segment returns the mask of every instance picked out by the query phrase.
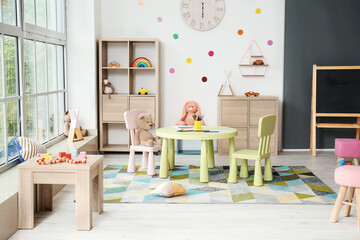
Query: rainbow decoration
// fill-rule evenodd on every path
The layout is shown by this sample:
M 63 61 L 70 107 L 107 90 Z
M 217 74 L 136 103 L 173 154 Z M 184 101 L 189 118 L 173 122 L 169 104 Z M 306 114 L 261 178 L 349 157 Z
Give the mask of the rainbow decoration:
M 140 58 L 136 58 L 134 61 L 133 60 L 132 67 L 143 68 L 152 67 L 152 65 L 150 61 L 146 58 L 142 57 L 138 57 Z

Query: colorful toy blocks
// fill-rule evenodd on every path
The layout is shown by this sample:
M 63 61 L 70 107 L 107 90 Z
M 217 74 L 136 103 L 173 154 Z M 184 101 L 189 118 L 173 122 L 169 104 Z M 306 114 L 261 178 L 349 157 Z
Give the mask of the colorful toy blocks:
M 72 157 L 71 153 L 66 153 L 65 156 L 65 158 L 69 159 L 73 158 Z
M 59 158 L 65 157 L 66 153 L 67 152 L 59 152 L 58 156 L 59 154 Z
M 48 153 L 44 154 L 44 156 L 45 160 L 49 160 L 51 155 L 51 153 Z
M 72 158 L 73 158 L 77 157 L 78 153 L 78 151 L 76 150 L 72 150 L 71 154 Z
M 85 158 L 86 156 L 86 151 L 81 151 L 80 154 L 80 158 Z

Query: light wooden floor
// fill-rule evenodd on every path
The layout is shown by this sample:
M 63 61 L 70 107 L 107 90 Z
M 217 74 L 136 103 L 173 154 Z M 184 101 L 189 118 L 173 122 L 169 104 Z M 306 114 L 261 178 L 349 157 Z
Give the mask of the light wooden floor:
M 331 205 L 240 204 L 104 204 L 104 212 L 101 216 L 94 212 L 93 219 L 94 228 L 90 231 L 75 231 L 75 208 L 74 199 L 75 191 L 73 186 L 67 186 L 54 197 L 54 212 L 45 212 L 35 215 L 35 228 L 31 230 L 19 230 L 12 236 L 11 240 L 24 239 L 84 239 L 88 240 L 95 239 L 182 239 L 269 239 L 360 239 L 360 231 L 357 227 L 354 209 L 348 218 L 341 217 L 338 223 L 329 223 L 329 217 L 332 209 Z M 272 157 L 272 165 L 291 165 L 295 166 L 305 165 L 329 186 L 338 191 L 339 187 L 334 183 L 333 174 L 336 164 L 336 159 L 333 153 L 320 153 L 317 158 L 312 158 L 309 152 L 285 152 L 276 157 Z M 128 155 L 112 154 L 105 157 L 104 165 L 111 164 L 127 164 Z M 199 156 L 177 156 L 177 164 L 199 164 Z M 216 165 L 228 165 L 228 158 L 216 156 Z M 141 155 L 137 155 L 137 163 L 141 162 Z M 156 155 L 156 163 L 159 164 L 160 157 Z

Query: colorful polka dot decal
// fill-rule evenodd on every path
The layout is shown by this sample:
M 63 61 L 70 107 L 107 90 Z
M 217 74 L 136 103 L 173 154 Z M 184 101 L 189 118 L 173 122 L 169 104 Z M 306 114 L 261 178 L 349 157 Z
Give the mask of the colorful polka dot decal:
M 273 41 L 271 40 L 270 40 L 266 43 L 270 46 L 274 45 L 273 44 Z
M 175 73 L 175 69 L 174 68 L 170 68 L 169 71 L 172 75 L 173 74 Z
M 163 21 L 162 17 L 158 17 L 157 20 L 158 23 L 161 23 Z
M 243 35 L 243 33 L 244 33 L 242 29 L 239 29 L 237 32 L 238 35 Z
M 210 57 L 214 56 L 214 52 L 213 51 L 209 51 L 208 54 Z
M 142 1 L 139 1 L 138 4 L 141 8 L 144 4 Z
M 191 58 L 187 58 L 186 61 L 189 65 L 192 61 L 192 59 Z
M 207 82 L 207 77 L 203 76 L 202 78 L 202 82 Z
M 255 10 L 256 14 L 260 14 L 261 13 L 261 9 L 259 8 L 258 8 Z
M 179 35 L 175 33 L 174 35 L 173 33 L 173 38 L 176 39 L 180 38 L 179 37 Z

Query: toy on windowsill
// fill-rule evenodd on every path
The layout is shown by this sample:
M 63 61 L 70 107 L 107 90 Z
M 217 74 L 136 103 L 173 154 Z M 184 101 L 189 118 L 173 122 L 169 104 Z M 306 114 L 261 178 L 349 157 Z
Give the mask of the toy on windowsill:
M 186 102 L 183 108 L 183 112 L 181 117 L 177 125 L 194 125 L 194 122 L 193 115 L 197 115 L 195 114 L 202 116 L 199 105 L 194 101 L 190 101 Z M 202 119 L 202 125 L 205 125 L 205 123 Z
M 254 96 L 256 97 L 259 96 L 259 93 L 251 91 L 247 92 L 243 94 L 247 97 Z
M 120 65 L 117 61 L 112 61 L 107 65 L 110 67 L 118 67 L 119 69 Z
M 66 110 L 65 114 L 65 118 L 64 116 L 65 121 L 64 130 L 64 135 L 68 137 L 69 136 L 71 120 L 71 117 L 68 110 L 67 112 Z M 80 128 L 81 132 L 82 136 L 87 136 L 88 134 L 88 130 L 84 129 L 81 128 L 81 125 Z M 63 154 L 63 152 L 60 153 Z
M 137 90 L 137 94 L 140 95 L 145 94 L 143 95 L 148 95 L 149 93 L 147 89 L 143 88 L 141 88 L 138 92 Z

